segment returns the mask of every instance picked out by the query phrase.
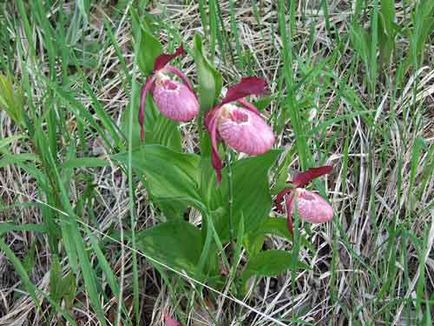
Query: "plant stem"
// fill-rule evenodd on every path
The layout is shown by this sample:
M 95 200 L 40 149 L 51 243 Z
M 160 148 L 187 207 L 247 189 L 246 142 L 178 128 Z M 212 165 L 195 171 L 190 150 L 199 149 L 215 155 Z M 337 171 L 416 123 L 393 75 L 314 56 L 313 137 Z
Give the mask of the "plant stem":
M 231 166 L 232 158 L 232 153 L 230 149 L 227 149 L 226 154 L 226 163 L 228 171 L 228 181 L 229 191 L 228 196 L 229 194 L 228 202 L 229 210 L 228 208 L 229 226 L 229 237 L 230 243 L 232 243 L 234 238 L 233 216 L 233 183 L 232 164 Z

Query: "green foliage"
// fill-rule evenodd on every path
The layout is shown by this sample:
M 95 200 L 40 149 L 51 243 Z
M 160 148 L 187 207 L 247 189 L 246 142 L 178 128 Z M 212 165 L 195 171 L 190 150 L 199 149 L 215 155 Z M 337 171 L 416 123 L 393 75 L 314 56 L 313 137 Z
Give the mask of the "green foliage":
M 210 250 L 204 270 L 197 270 L 197 266 L 200 258 L 203 244 L 202 234 L 198 228 L 187 222 L 183 221 L 170 221 L 148 229 L 137 234 L 137 239 L 140 250 L 147 255 L 156 266 L 161 267 L 169 267 L 179 271 L 186 271 L 189 275 L 204 279 L 204 276 L 211 273 L 211 275 L 216 273 L 216 253 Z M 159 262 L 164 264 L 167 266 L 160 266 Z
M 35 302 L 37 302 L 36 288 L 33 284 L 27 272 L 25 267 L 12 250 L 4 241 L 1 237 L 0 240 L 0 251 L 7 257 L 14 267 L 22 282 L 26 290 Z
M 413 27 L 411 31 L 410 40 L 410 45 L 409 60 L 408 64 L 413 64 L 417 68 L 420 66 L 423 60 L 425 51 L 424 49 L 431 34 L 432 38 L 432 33 L 434 29 L 434 2 L 430 0 L 422 0 L 417 2 L 418 3 L 413 14 Z
M 10 232 L 17 232 L 21 231 L 32 232 L 41 233 L 46 232 L 46 228 L 44 225 L 34 224 L 24 224 L 18 225 L 10 223 L 2 222 L 0 225 L 0 236 L 5 233 Z
M 57 256 L 53 256 L 52 261 L 50 272 L 50 293 L 51 299 L 55 302 L 60 306 L 62 304 L 62 300 L 65 304 L 66 311 L 71 311 L 72 309 L 74 298 L 75 298 L 77 289 L 76 284 L 76 280 L 74 275 L 70 270 L 64 277 L 62 272 L 61 267 L 59 260 Z
M 272 205 L 272 200 L 269 191 L 269 181 L 268 174 L 270 168 L 281 151 L 275 150 L 260 156 L 243 159 L 235 162 L 232 166 L 233 198 L 233 207 L 232 211 L 233 217 L 234 231 L 237 232 L 237 226 L 242 215 L 244 220 L 244 230 L 247 233 L 255 229 L 268 215 Z M 224 214 L 220 214 L 215 222 L 216 228 L 221 238 L 226 240 L 229 236 L 228 211 Z M 227 174 L 221 183 L 223 198 L 228 198 L 229 194 L 229 182 Z M 226 209 L 226 204 L 228 200 L 224 200 Z
M 158 144 L 166 146 L 176 151 L 181 151 L 182 147 L 181 140 L 181 135 L 176 122 L 173 121 L 166 118 L 159 112 L 150 96 L 148 96 L 146 101 L 145 118 L 144 129 L 145 127 L 145 133 L 144 142 L 140 138 L 140 128 L 138 120 L 139 104 L 134 107 L 132 131 L 132 140 L 133 148 L 140 148 L 144 143 L 149 144 Z M 132 106 L 128 106 L 128 109 L 124 111 L 122 123 L 122 129 L 125 135 L 128 134 L 129 126 L 129 111 Z
M 257 157 L 248 158 L 234 162 L 232 167 L 233 197 L 233 207 L 230 211 L 226 199 L 230 195 L 227 167 L 224 171 L 224 178 L 220 187 L 206 193 L 207 198 L 202 197 L 201 188 L 201 169 L 207 168 L 200 164 L 200 157 L 196 155 L 180 153 L 160 145 L 144 145 L 132 153 L 132 165 L 136 173 L 145 175 L 146 184 L 154 202 L 158 204 L 170 221 L 140 233 L 139 240 L 145 253 L 151 257 L 156 259 L 173 267 L 181 268 L 193 275 L 196 271 L 201 253 L 207 252 L 207 261 L 216 254 L 216 246 L 204 239 L 212 239 L 214 235 L 205 235 L 213 231 L 212 227 L 204 233 L 189 223 L 179 220 L 183 211 L 189 206 L 197 207 L 203 214 L 201 218 L 206 219 L 208 211 L 214 211 L 213 218 L 213 223 L 219 237 L 219 242 L 228 241 L 230 234 L 228 217 L 231 213 L 235 227 L 233 231 L 240 235 L 257 230 L 267 219 L 272 203 L 269 188 L 268 174 L 271 166 L 275 161 L 280 152 L 276 150 Z M 282 229 L 282 225 L 273 225 L 269 222 L 265 232 L 279 230 L 281 234 L 287 235 Z M 114 160 L 126 164 L 128 160 L 127 152 L 113 156 Z M 255 234 L 263 241 L 263 237 L 256 232 Z M 242 234 L 237 231 L 242 225 Z M 204 271 L 198 271 L 202 276 Z M 214 183 L 211 187 L 218 187 Z M 165 243 L 162 249 L 161 243 Z
M 160 114 L 153 101 L 151 96 L 148 95 L 146 99 L 144 128 L 145 132 L 145 143 L 150 144 L 161 144 L 169 147 L 176 151 L 181 151 L 181 136 L 176 123 L 166 118 Z M 156 58 L 163 52 L 163 47 L 153 35 L 145 20 L 141 23 L 135 11 L 133 9 L 132 14 L 133 27 L 136 43 L 136 61 L 138 66 L 146 77 L 152 73 Z M 128 109 L 124 111 L 123 115 L 121 128 L 125 135 L 128 135 L 128 131 L 132 128 L 132 140 L 133 148 L 139 148 L 143 143 L 140 138 L 140 129 L 138 121 L 138 115 L 140 107 L 139 100 L 140 94 L 137 92 L 132 100 L 134 105 L 128 105 Z M 131 128 L 129 122 L 130 110 L 133 106 L 133 122 Z
M 153 70 L 155 61 L 158 56 L 163 52 L 163 48 L 158 39 L 153 36 L 152 32 L 149 28 L 149 26 L 145 20 L 141 20 L 135 10 L 131 10 L 132 17 L 133 33 L 137 51 L 136 52 L 137 57 L 136 59 L 138 66 L 144 75 L 147 76 L 151 74 Z
M 161 207 L 166 214 L 167 218 L 181 217 L 180 215 L 189 204 L 198 208 L 202 208 L 201 198 L 199 194 L 199 156 L 192 154 L 185 154 L 174 151 L 166 147 L 159 145 L 144 145 L 139 149 L 134 151 L 132 158 L 132 166 L 138 172 L 144 174 L 147 186 L 154 199 Z M 123 163 L 128 163 L 128 153 L 122 153 L 113 156 L 113 159 Z
M 281 250 L 270 250 L 262 252 L 255 255 L 248 260 L 248 263 L 245 269 L 241 275 L 241 279 L 246 282 L 250 277 L 255 276 L 275 276 L 280 274 L 291 268 L 292 270 L 301 269 L 309 269 L 309 266 L 299 261 L 293 267 L 293 255 L 289 252 Z
M 265 235 L 269 234 L 278 236 L 292 242 L 293 238 L 288 229 L 287 222 L 286 218 L 266 218 L 256 229 L 247 234 L 244 239 L 244 244 L 249 255 L 254 255 L 260 252 L 262 248 L 265 239 Z
M 392 57 L 393 52 L 395 48 L 395 38 L 397 34 L 398 30 L 397 26 L 395 22 L 395 1 L 391 0 L 380 0 L 381 7 L 379 13 L 379 36 L 380 58 L 380 62 L 383 64 L 390 64 Z
M 376 57 L 372 58 L 372 41 L 369 33 L 361 26 L 356 22 L 354 22 L 351 27 L 351 42 L 356 52 L 364 64 L 367 71 L 367 79 L 369 84 L 372 88 L 373 83 L 375 82 L 373 72 L 371 67 L 371 63 L 373 60 L 377 60 Z
M 20 87 L 14 87 L 12 79 L 10 77 L 0 74 L 0 109 L 4 110 L 14 122 L 21 126 L 25 125 L 24 124 L 24 95 Z
M 195 34 L 194 41 L 193 56 L 195 61 L 199 84 L 198 89 L 200 103 L 202 114 L 208 110 L 215 105 L 218 98 L 220 94 L 222 86 L 222 79 L 221 75 L 207 58 L 202 44 L 202 39 L 199 34 Z
M 288 231 L 287 218 L 271 217 L 264 219 L 264 220 L 257 228 L 248 233 L 244 238 L 244 244 L 247 250 L 250 255 L 254 255 L 258 253 L 262 248 L 266 235 L 270 235 L 277 236 L 291 242 L 294 240 L 293 235 Z M 299 234 L 298 236 L 303 246 L 313 251 L 314 247 L 311 243 L 306 237 Z

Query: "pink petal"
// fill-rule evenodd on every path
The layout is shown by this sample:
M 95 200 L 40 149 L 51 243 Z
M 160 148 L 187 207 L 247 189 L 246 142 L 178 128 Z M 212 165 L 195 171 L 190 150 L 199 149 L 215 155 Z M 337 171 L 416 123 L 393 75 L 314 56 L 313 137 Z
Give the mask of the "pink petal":
M 181 324 L 176 320 L 167 315 L 164 316 L 165 324 L 167 326 L 181 326 Z
M 294 206 L 296 206 L 298 214 L 302 220 L 315 224 L 327 222 L 331 220 L 333 216 L 333 210 L 330 204 L 320 196 L 310 191 L 298 187 L 295 191 L 294 199 L 286 206 L 289 210 L 289 215 L 293 215 Z
M 188 78 L 182 71 L 175 67 L 170 65 L 168 65 L 163 69 L 166 71 L 175 75 L 179 77 L 189 89 L 193 92 L 194 92 L 193 86 Z
M 184 84 L 168 79 L 163 79 L 156 82 L 153 92 L 153 97 L 156 104 L 161 113 L 168 118 L 173 120 L 186 122 L 194 118 L 199 113 L 199 103 L 194 93 Z
M 296 187 L 303 187 L 306 185 L 312 180 L 320 176 L 327 174 L 331 172 L 333 168 L 333 166 L 332 166 L 326 165 L 328 166 L 323 166 L 309 169 L 306 171 L 299 173 L 295 176 L 293 181 L 292 184 Z
M 243 98 L 250 95 L 260 95 L 264 93 L 266 89 L 267 85 L 266 80 L 256 77 L 246 77 L 241 79 L 239 83 L 229 88 L 226 95 L 222 101 L 221 104 L 229 103 Z
M 158 56 L 156 60 L 155 61 L 154 68 L 154 72 L 156 72 L 161 69 L 165 67 L 169 62 L 175 58 L 184 54 L 185 52 L 182 45 L 180 46 L 179 46 L 173 54 L 168 54 L 164 53 Z
M 229 104 L 222 106 L 219 113 L 218 128 L 219 134 L 226 144 L 237 151 L 245 153 L 249 155 L 257 155 L 265 153 L 273 146 L 275 139 L 272 129 L 267 124 L 262 117 L 244 108 Z
M 147 79 L 144 86 L 142 88 L 141 93 L 140 106 L 138 118 L 141 130 L 140 133 L 142 142 L 144 139 L 144 124 L 145 114 L 146 98 L 148 93 L 151 89 L 155 80 L 155 76 L 151 76 L 147 78 Z

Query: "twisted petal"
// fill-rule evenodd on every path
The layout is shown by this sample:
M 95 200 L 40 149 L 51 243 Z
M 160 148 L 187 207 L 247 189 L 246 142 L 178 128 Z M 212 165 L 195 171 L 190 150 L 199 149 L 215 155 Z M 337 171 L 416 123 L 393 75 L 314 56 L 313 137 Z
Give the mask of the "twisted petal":
M 292 217 L 294 210 L 296 206 L 298 214 L 301 219 L 314 224 L 322 223 L 327 222 L 331 220 L 333 216 L 333 210 L 330 204 L 320 196 L 310 191 L 306 190 L 302 188 L 297 188 L 294 192 L 294 196 L 287 197 L 287 202 L 286 202 L 288 218 Z
M 283 213 L 283 208 L 282 203 L 284 199 L 293 189 L 291 188 L 286 188 L 284 189 L 276 195 L 276 197 L 274 201 L 276 209 L 279 213 Z
M 207 117 L 208 118 L 207 127 L 209 131 L 211 140 L 211 154 L 212 164 L 214 169 L 216 173 L 217 181 L 219 184 L 221 181 L 221 172 L 223 165 L 222 161 L 220 158 L 218 151 L 217 127 L 218 118 L 217 113 L 217 112 L 214 113 L 216 114 L 208 114 Z
M 257 155 L 265 153 L 273 146 L 275 139 L 272 129 L 267 124 L 262 117 L 256 114 L 247 109 L 229 104 L 226 104 L 220 110 L 218 125 L 218 132 L 223 141 L 235 150 L 251 155 Z
M 168 79 L 164 79 L 157 83 L 156 84 L 153 91 L 153 97 L 156 104 L 161 113 L 168 118 L 177 121 L 188 121 L 194 118 L 199 113 L 199 103 L 194 93 L 184 84 Z
M 156 58 L 154 65 L 154 73 L 163 68 L 172 60 L 179 56 L 183 55 L 185 52 L 182 45 L 181 46 L 177 48 L 175 52 L 172 54 L 163 53 Z
M 258 77 L 243 77 L 239 83 L 233 86 L 229 87 L 226 95 L 221 103 L 222 105 L 228 103 L 236 101 L 250 95 L 260 95 L 264 93 L 266 89 L 267 85 L 266 81 Z

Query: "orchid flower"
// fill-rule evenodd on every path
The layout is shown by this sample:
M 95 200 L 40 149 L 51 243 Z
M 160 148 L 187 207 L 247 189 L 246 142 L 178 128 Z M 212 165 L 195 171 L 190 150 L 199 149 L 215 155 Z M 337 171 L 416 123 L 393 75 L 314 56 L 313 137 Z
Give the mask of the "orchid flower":
M 221 182 L 221 171 L 223 164 L 218 152 L 218 141 L 221 140 L 230 147 L 238 151 L 251 155 L 259 155 L 265 153 L 273 146 L 275 139 L 272 129 L 261 116 L 259 110 L 251 103 L 243 99 L 250 95 L 259 95 L 264 93 L 266 88 L 266 81 L 257 77 L 247 77 L 242 79 L 239 83 L 229 88 L 226 95 L 221 102 L 210 110 L 205 117 L 205 124 L 211 137 L 212 155 L 212 164 L 217 176 L 217 181 Z
M 164 322 L 166 326 L 181 326 L 181 325 L 177 320 L 173 318 L 168 315 L 164 315 Z
M 173 54 L 162 54 L 155 60 L 153 72 L 147 79 L 142 89 L 141 94 L 140 110 L 138 118 L 141 129 L 141 139 L 144 140 L 144 123 L 147 92 L 151 92 L 156 105 L 161 113 L 168 118 L 172 120 L 184 122 L 191 120 L 199 113 L 199 104 L 191 83 L 184 73 L 177 68 L 168 64 L 173 59 L 186 53 L 181 45 Z M 168 74 L 175 75 L 181 79 L 182 83 L 171 78 Z
M 332 171 L 332 166 L 320 166 L 322 167 L 312 168 L 296 175 L 291 183 L 293 187 L 289 188 L 286 188 L 277 195 L 275 201 L 277 211 L 283 212 L 282 201 L 285 201 L 286 211 L 288 223 L 288 228 L 291 234 L 293 233 L 293 228 L 292 217 L 296 207 L 298 215 L 301 219 L 311 223 L 317 224 L 327 222 L 333 218 L 333 210 L 330 204 L 324 199 L 316 193 L 304 189 L 304 187 L 316 178 L 329 173 Z

